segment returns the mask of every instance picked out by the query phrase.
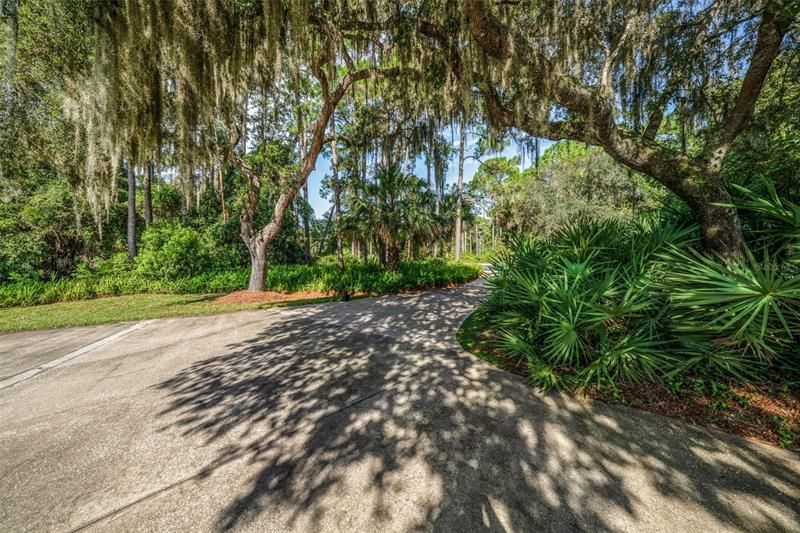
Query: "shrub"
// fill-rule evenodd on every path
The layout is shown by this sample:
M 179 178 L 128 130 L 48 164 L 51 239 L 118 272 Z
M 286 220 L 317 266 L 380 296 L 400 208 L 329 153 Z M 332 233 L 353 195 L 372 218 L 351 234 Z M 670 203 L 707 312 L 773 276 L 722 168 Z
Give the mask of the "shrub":
M 168 279 L 185 278 L 195 276 L 219 266 L 226 266 L 225 249 L 222 250 L 222 261 L 215 262 L 215 252 L 210 242 L 195 229 L 175 224 L 153 225 L 144 232 L 141 239 L 140 251 L 136 263 L 136 271 L 143 276 L 152 279 Z
M 800 331 L 800 278 L 792 268 L 785 268 L 765 251 L 761 262 L 749 250 L 744 258 L 732 261 L 723 261 L 696 253 L 675 250 L 665 256 L 664 275 L 660 284 L 669 294 L 672 311 L 671 328 L 687 357 L 683 364 L 684 369 L 703 369 L 739 377 L 756 374 L 761 368 L 776 362 L 791 364 L 789 358 Z
M 603 385 L 620 381 L 637 381 L 652 379 L 670 368 L 673 359 L 664 348 L 662 340 L 652 334 L 662 319 L 665 296 L 653 286 L 658 271 L 653 255 L 670 243 L 683 247 L 692 242 L 693 229 L 677 226 L 637 226 L 614 221 L 595 222 L 579 220 L 566 226 L 545 242 L 522 238 L 511 245 L 510 250 L 493 260 L 494 274 L 490 279 L 493 290 L 483 309 L 497 333 L 499 348 L 510 355 L 526 360 L 533 383 L 546 389 L 557 387 L 581 387 L 593 383 Z
M 139 254 L 136 268 L 137 272 L 145 277 L 153 279 L 165 279 L 191 276 L 202 271 L 208 267 L 209 259 L 207 252 L 207 248 L 196 230 L 177 225 L 153 225 L 142 234 Z
M 750 253 L 740 260 L 724 261 L 691 250 L 696 241 L 694 228 L 663 220 L 643 224 L 578 221 L 566 226 L 552 238 L 544 241 L 522 239 L 512 243 L 509 251 L 493 259 L 492 291 L 481 310 L 496 335 L 498 350 L 526 362 L 532 382 L 543 388 L 578 388 L 591 384 L 612 387 L 616 384 L 657 380 L 688 371 L 736 377 L 753 376 L 775 365 L 792 366 L 800 323 L 800 275 L 765 252 L 761 263 Z
M 133 272 L 135 266 L 133 262 L 130 261 L 126 253 L 121 252 L 113 255 L 109 259 L 99 260 L 96 264 L 96 273 L 102 276 L 116 276 L 128 274 Z

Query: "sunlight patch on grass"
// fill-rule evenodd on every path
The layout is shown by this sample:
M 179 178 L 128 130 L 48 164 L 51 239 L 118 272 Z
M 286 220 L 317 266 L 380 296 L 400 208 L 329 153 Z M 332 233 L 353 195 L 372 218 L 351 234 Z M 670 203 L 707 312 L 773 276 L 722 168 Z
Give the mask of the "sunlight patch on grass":
M 331 298 L 279 302 L 223 305 L 211 303 L 220 295 L 214 294 L 191 294 L 175 295 L 153 294 L 138 294 L 49 304 L 35 306 L 0 309 L 0 333 L 30 330 L 92 325 L 159 318 L 207 315 L 306 303 L 330 301 Z

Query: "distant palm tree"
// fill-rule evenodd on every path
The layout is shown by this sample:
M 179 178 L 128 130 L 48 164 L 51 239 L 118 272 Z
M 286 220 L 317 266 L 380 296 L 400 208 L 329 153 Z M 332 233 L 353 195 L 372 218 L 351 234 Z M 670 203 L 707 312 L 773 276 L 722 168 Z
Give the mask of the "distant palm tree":
M 432 209 L 434 198 L 425 181 L 412 174 L 403 174 L 397 164 L 378 170 L 374 181 L 359 184 L 359 193 L 352 196 L 351 205 L 348 214 L 348 226 L 359 228 L 362 235 L 370 235 L 386 248 L 385 262 L 389 270 L 395 272 L 399 269 L 401 244 L 425 239 L 429 240 L 437 235 L 437 223 Z

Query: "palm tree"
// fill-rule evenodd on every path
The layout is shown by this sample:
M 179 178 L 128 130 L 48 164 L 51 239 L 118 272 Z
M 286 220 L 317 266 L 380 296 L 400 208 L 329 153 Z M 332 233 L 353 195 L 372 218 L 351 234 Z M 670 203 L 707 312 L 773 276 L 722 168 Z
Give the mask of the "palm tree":
M 433 199 L 425 181 L 412 174 L 404 174 L 396 164 L 378 170 L 374 181 L 358 184 L 359 194 L 352 195 L 350 209 L 348 213 L 348 226 L 361 228 L 363 234 L 372 235 L 385 250 L 385 263 L 390 271 L 395 272 L 399 270 L 401 244 L 405 242 L 413 242 L 422 238 L 432 238 L 436 233 L 436 223 L 430 209 Z

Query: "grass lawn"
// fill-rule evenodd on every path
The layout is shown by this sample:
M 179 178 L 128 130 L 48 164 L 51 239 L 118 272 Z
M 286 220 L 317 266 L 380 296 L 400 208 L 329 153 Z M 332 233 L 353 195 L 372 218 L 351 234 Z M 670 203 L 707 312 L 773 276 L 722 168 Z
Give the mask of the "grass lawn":
M 153 294 L 138 294 L 49 304 L 25 307 L 0 308 L 0 333 L 40 329 L 91 325 L 158 318 L 207 315 L 243 310 L 256 309 L 315 302 L 330 301 L 333 297 L 266 303 L 249 303 L 224 305 L 212 303 L 220 295 L 212 294 L 188 294 L 175 295 Z

